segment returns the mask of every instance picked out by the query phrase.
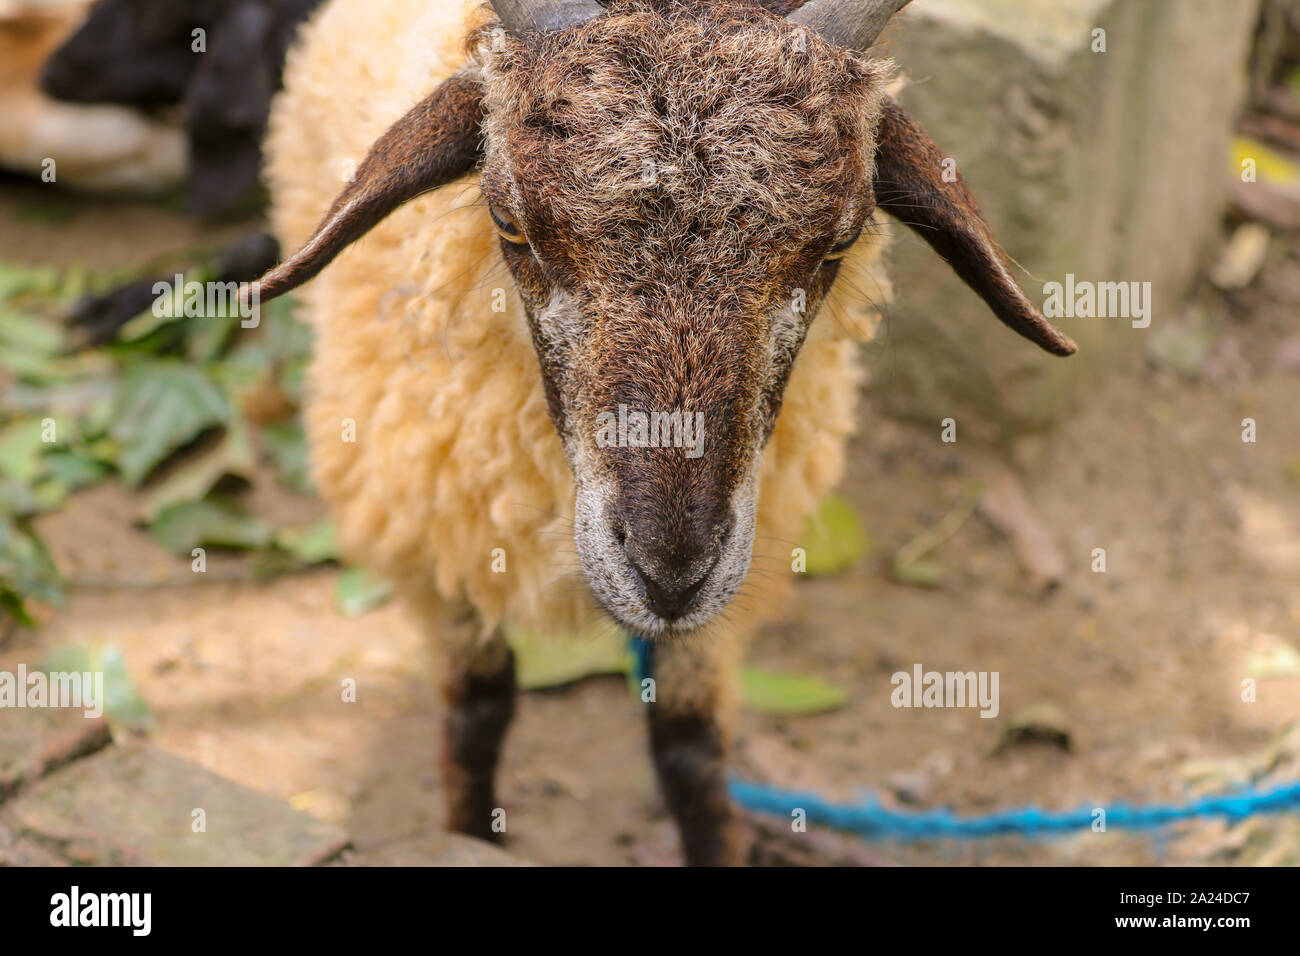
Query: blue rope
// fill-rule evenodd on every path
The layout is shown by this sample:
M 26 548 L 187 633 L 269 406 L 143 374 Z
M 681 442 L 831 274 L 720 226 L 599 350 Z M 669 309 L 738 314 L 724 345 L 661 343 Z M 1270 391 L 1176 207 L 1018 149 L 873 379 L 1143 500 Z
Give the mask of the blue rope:
M 633 656 L 633 674 L 638 692 L 644 680 L 653 677 L 654 655 L 654 642 L 650 640 L 634 635 L 628 635 L 628 647 Z
M 1094 808 L 1085 806 L 1073 811 L 1049 812 L 1033 806 L 962 818 L 947 809 L 904 811 L 883 809 L 872 795 L 859 804 L 834 804 L 813 793 L 786 791 L 755 782 L 732 779 L 728 785 L 733 798 L 742 806 L 754 811 L 789 817 L 796 808 L 806 812 L 808 821 L 855 832 L 868 839 L 891 838 L 905 840 L 980 838 L 1012 834 L 1031 837 L 1089 829 L 1093 824 Z M 1184 819 L 1217 817 L 1236 821 L 1255 814 L 1300 811 L 1300 783 L 1291 783 L 1268 790 L 1251 789 L 1237 794 L 1202 797 L 1181 805 L 1134 806 L 1123 802 L 1105 806 L 1105 828 L 1151 829 Z
M 834 804 L 813 793 L 784 790 L 764 784 L 732 778 L 729 782 L 730 792 L 739 805 L 753 811 L 789 817 L 796 808 L 804 811 L 809 822 L 855 832 L 867 839 L 927 840 L 940 838 L 971 839 L 1005 835 L 1033 837 L 1091 829 L 1096 808 L 1085 806 L 1073 811 L 1049 812 L 1033 806 L 990 813 L 982 816 L 958 817 L 949 809 L 906 811 L 884 809 L 873 795 L 856 804 Z M 1104 807 L 1106 828 L 1153 829 L 1182 820 L 1198 818 L 1223 818 L 1235 821 L 1257 814 L 1300 811 L 1300 782 L 1265 790 L 1251 789 L 1235 794 L 1200 797 L 1181 805 L 1134 806 L 1122 802 Z M 653 674 L 655 642 L 629 634 L 628 647 L 633 656 L 636 687 Z

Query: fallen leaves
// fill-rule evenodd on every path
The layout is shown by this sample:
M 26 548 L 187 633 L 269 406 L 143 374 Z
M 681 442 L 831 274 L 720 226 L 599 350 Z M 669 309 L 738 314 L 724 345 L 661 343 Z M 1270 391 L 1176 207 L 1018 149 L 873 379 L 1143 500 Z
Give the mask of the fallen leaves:
M 138 487 L 163 460 L 207 429 L 228 423 L 233 415 L 230 405 L 220 390 L 198 370 L 177 360 L 142 362 L 132 367 L 124 376 L 109 434 L 122 447 L 117 461 L 119 470 L 129 487 Z
M 806 555 L 806 573 L 812 577 L 830 576 L 843 572 L 863 559 L 869 550 L 869 543 L 856 513 L 846 499 L 834 494 L 825 498 L 814 513 L 808 517 L 800 542 L 804 547 Z
M 28 626 L 36 621 L 26 602 L 57 600 L 63 589 L 57 572 L 26 519 L 57 507 L 73 492 L 115 478 L 139 493 L 138 518 L 167 549 L 187 557 L 195 546 L 250 551 L 254 573 L 275 573 L 335 559 L 332 528 L 275 529 L 250 511 L 238 493 L 256 483 L 261 461 L 269 461 L 289 489 L 309 494 L 305 445 L 294 409 L 310 345 L 310 331 L 293 317 L 291 301 L 269 303 L 260 330 L 243 334 L 236 315 L 140 314 L 104 346 L 70 355 L 62 315 L 86 292 L 117 283 L 122 277 L 0 264 L 0 453 L 0 608 Z M 200 268 L 190 278 L 205 278 Z

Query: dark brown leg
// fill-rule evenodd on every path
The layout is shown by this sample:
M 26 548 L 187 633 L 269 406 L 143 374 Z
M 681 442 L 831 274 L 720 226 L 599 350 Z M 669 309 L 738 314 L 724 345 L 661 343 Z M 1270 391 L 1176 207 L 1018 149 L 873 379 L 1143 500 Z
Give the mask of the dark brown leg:
M 658 778 L 667 804 L 678 826 L 686 864 L 693 866 L 737 865 L 742 862 L 741 833 L 732 804 L 726 791 L 725 770 L 726 749 L 721 730 L 710 715 L 672 715 L 648 704 L 651 747 Z
M 476 618 L 464 609 L 448 625 L 438 639 L 444 663 L 441 685 L 446 708 L 443 730 L 443 777 L 447 803 L 447 828 L 499 844 L 504 836 L 500 825 L 492 826 L 501 817 L 495 791 L 495 774 L 507 729 L 514 714 L 516 691 L 514 654 L 499 633 L 485 639 L 476 634 Z
M 745 860 L 748 839 L 726 790 L 726 764 L 736 662 L 736 640 L 727 634 L 695 642 L 666 644 L 655 647 L 653 671 L 655 700 L 646 704 L 652 755 L 662 793 L 678 828 L 686 864 L 694 866 L 740 865 Z

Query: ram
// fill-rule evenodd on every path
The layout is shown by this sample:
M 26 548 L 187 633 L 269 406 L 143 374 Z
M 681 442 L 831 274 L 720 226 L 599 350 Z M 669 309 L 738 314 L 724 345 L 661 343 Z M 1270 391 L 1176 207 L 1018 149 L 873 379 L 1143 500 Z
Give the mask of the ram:
M 754 831 L 727 800 L 724 766 L 740 648 L 755 625 L 779 612 L 791 548 L 807 512 L 839 479 L 855 419 L 856 333 L 864 328 L 862 299 L 878 300 L 882 210 L 917 230 L 1008 326 L 1056 355 L 1075 349 L 1023 296 L 964 182 L 946 174 L 942 152 L 886 93 L 891 65 L 866 53 L 902 0 L 768 0 L 493 0 L 491 7 L 410 0 L 332 0 L 308 26 L 287 64 L 286 89 L 274 106 L 268 145 L 275 228 L 290 257 L 259 282 L 263 302 L 305 284 L 301 296 L 318 332 L 306 410 L 316 482 L 332 506 L 345 550 L 391 577 L 439 651 L 446 704 L 445 779 L 451 828 L 492 839 L 494 771 L 514 705 L 515 675 L 507 629 L 572 630 L 594 609 L 654 647 L 655 702 L 647 708 L 652 759 L 690 864 L 747 861 Z M 597 439 L 601 422 L 620 409 L 703 417 L 703 452 Z

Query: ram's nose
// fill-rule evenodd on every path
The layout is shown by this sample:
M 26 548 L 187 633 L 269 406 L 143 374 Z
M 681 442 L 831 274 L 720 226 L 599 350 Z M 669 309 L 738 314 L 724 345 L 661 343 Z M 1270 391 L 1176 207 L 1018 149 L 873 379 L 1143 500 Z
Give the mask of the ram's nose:
M 734 520 L 728 515 L 716 521 L 678 522 L 621 520 L 615 523 L 615 540 L 620 544 L 649 610 L 662 619 L 669 621 L 680 619 L 691 612 L 724 553 L 734 525 Z
M 656 575 L 646 571 L 629 554 L 629 562 L 640 583 L 650 610 L 658 616 L 669 621 L 681 618 L 689 612 L 718 560 L 717 555 L 709 561 L 705 570 L 693 582 L 683 583 L 681 578 L 675 575 Z

